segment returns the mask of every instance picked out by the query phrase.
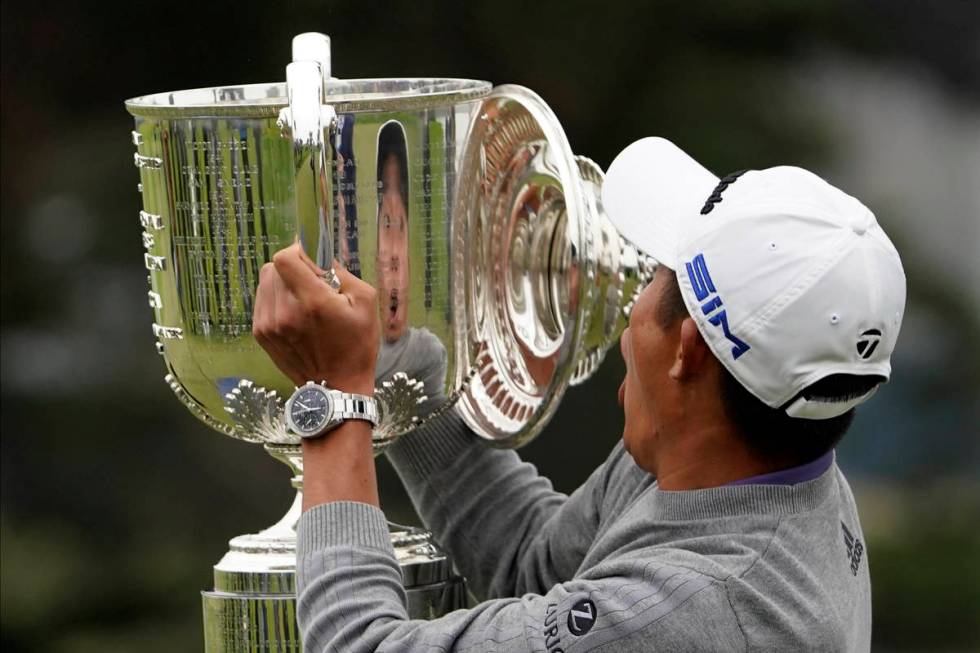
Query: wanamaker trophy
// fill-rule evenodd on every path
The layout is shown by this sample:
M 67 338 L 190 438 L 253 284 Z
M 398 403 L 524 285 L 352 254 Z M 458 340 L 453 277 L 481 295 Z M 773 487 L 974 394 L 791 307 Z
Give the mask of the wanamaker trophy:
M 551 109 L 529 89 L 464 79 L 339 79 L 332 77 L 330 43 L 325 34 L 307 33 L 295 37 L 284 83 L 252 84 L 159 93 L 128 100 L 125 107 L 136 118 L 132 136 L 144 208 L 139 214 L 156 344 L 166 367 L 166 382 L 191 413 L 222 434 L 257 444 L 291 468 L 297 496 L 284 518 L 263 532 L 232 538 L 229 552 L 214 566 L 214 589 L 203 593 L 206 651 L 301 651 L 295 616 L 295 550 L 302 489 L 302 459 L 298 436 L 287 428 L 282 407 L 294 388 L 252 337 L 252 311 L 260 268 L 280 249 L 299 240 L 310 257 L 328 271 L 333 261 L 377 287 L 382 337 L 376 372 L 377 425 L 373 437 L 375 453 L 446 411 L 457 411 L 474 432 L 496 446 L 517 447 L 536 436 L 554 413 L 567 386 L 588 379 L 623 328 L 633 299 L 653 274 L 654 263 L 616 233 L 599 203 L 603 172 L 593 161 L 574 155 Z M 427 532 L 391 524 L 391 534 L 413 618 L 432 618 L 466 605 L 465 583 Z

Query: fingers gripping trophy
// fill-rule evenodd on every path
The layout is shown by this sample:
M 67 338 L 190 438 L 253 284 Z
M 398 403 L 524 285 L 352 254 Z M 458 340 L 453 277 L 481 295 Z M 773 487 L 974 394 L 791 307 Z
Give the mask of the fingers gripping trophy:
M 320 394 L 295 387 L 253 337 L 255 298 L 265 265 L 284 249 L 312 268 L 334 292 L 350 279 L 372 285 L 378 306 L 378 327 L 363 330 L 379 340 L 373 402 L 337 404 L 372 422 L 375 453 L 449 411 L 456 411 L 476 434 L 495 446 L 518 447 L 535 437 L 553 414 L 567 386 L 588 379 L 623 328 L 633 298 L 652 276 L 654 263 L 617 234 L 605 216 L 599 198 L 604 174 L 593 161 L 573 155 L 561 126 L 547 105 L 529 89 L 461 79 L 338 79 L 331 76 L 330 42 L 324 34 L 307 33 L 295 37 L 285 83 L 226 86 L 155 94 L 127 100 L 144 209 L 139 213 L 157 350 L 163 358 L 168 386 L 194 415 L 222 434 L 259 445 L 291 469 L 297 497 L 284 518 L 264 531 L 232 538 L 229 551 L 214 567 L 214 590 L 203 592 L 206 651 L 300 651 L 295 615 L 295 528 L 301 512 L 302 464 L 299 435 Z M 446 555 L 425 531 L 391 524 L 391 538 L 401 568 L 411 618 L 432 618 L 465 605 L 465 587 Z

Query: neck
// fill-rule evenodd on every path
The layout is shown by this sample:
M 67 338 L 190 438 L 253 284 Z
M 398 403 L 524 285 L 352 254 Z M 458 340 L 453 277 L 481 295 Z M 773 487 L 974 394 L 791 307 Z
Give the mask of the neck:
M 750 453 L 733 430 L 726 426 L 706 426 L 689 430 L 679 437 L 668 438 L 669 445 L 660 448 L 656 453 L 655 473 L 659 489 L 671 491 L 682 491 L 717 487 L 740 479 L 776 471 L 771 464 L 764 463 Z

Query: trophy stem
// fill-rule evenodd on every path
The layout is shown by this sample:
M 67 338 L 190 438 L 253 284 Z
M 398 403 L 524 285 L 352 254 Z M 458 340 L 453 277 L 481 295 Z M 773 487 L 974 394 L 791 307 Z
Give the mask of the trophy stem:
M 595 288 L 590 305 L 583 307 L 587 318 L 571 384 L 578 385 L 590 377 L 598 368 L 607 352 L 625 328 L 636 297 L 652 279 L 657 264 L 619 234 L 606 215 L 601 203 L 601 192 L 604 176 L 600 167 L 591 160 L 582 156 L 575 156 L 585 208 L 586 228 L 591 234 L 593 260 L 589 262 L 593 267 L 592 282 Z

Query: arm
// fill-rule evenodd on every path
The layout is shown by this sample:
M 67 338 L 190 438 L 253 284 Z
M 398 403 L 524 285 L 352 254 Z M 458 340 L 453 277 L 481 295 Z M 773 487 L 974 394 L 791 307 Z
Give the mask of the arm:
M 575 573 L 595 535 L 606 472 L 599 472 L 570 498 L 553 490 L 549 482 L 511 452 L 497 451 L 480 444 L 455 416 L 447 415 L 424 432 L 412 434 L 393 447 L 392 457 L 425 522 L 434 530 L 470 580 L 470 587 L 480 595 L 508 596 L 530 591 L 541 592 Z M 380 333 L 376 315 L 376 293 L 369 285 L 340 268 L 337 272 L 342 284 L 338 293 L 317 277 L 317 268 L 296 244 L 276 254 L 273 263 L 262 267 L 253 322 L 254 335 L 276 363 L 298 386 L 310 380 L 326 380 L 330 386 L 348 392 L 371 394 Z M 378 506 L 378 498 L 369 430 L 364 423 L 348 422 L 324 437 L 304 443 L 304 510 L 333 501 L 357 501 Z
M 371 395 L 374 387 L 373 371 L 377 354 L 380 329 L 376 317 L 376 292 L 372 287 L 340 267 L 336 272 L 341 282 L 341 291 L 334 290 L 318 276 L 323 272 L 305 255 L 300 245 L 296 244 L 276 253 L 273 262 L 262 266 L 253 317 L 253 335 L 280 369 L 298 386 L 310 381 L 326 381 L 330 387 L 346 392 Z M 371 426 L 365 421 L 349 420 L 321 438 L 303 441 L 304 473 L 303 510 L 334 501 L 356 501 L 378 506 L 378 494 L 371 440 Z
M 467 579 L 469 588 L 478 597 L 516 596 L 529 592 L 544 593 L 555 584 L 574 576 L 598 530 L 610 475 L 622 476 L 624 452 L 620 446 L 570 497 L 554 491 L 549 481 L 538 474 L 533 465 L 521 462 L 516 452 L 493 449 L 477 438 L 455 413 L 448 413 L 390 446 L 388 454 L 425 525 L 432 530 Z
M 458 610 L 434 621 L 407 620 L 399 569 L 391 549 L 384 515 L 380 510 L 361 503 L 334 502 L 307 511 L 301 519 L 297 576 L 299 590 L 298 617 L 306 650 L 358 653 L 372 651 L 495 651 L 557 653 L 561 651 L 743 651 L 745 645 L 722 583 L 693 571 L 646 559 L 604 563 L 581 578 L 553 586 L 545 593 L 485 602 L 470 610 Z

